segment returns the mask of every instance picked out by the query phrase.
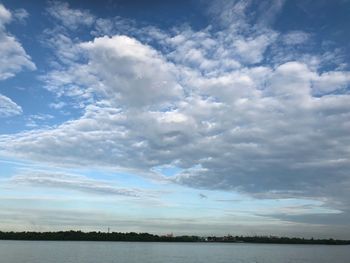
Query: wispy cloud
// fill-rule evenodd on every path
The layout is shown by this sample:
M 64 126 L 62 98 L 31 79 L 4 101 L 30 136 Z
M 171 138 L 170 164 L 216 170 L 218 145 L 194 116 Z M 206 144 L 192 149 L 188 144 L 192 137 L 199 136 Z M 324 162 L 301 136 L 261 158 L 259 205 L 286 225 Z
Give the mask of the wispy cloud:
M 79 26 L 90 26 L 93 24 L 95 20 L 95 16 L 91 14 L 89 10 L 76 9 L 70 8 L 69 4 L 67 2 L 55 1 L 51 1 L 49 2 L 49 6 L 47 9 L 48 13 L 54 18 L 61 22 L 65 27 L 72 30 L 76 30 Z
M 0 118 L 3 117 L 8 117 L 17 115 L 22 114 L 22 108 L 14 102 L 9 98 L 5 96 L 0 94 Z
M 18 185 L 26 185 L 40 187 L 49 187 L 61 189 L 67 189 L 90 193 L 100 195 L 114 195 L 134 197 L 142 197 L 151 196 L 151 193 L 137 189 L 128 189 L 114 186 L 107 182 L 98 180 L 90 179 L 84 176 L 71 174 L 61 173 L 53 173 L 40 171 L 30 170 L 29 171 L 25 171 L 11 178 L 10 183 Z

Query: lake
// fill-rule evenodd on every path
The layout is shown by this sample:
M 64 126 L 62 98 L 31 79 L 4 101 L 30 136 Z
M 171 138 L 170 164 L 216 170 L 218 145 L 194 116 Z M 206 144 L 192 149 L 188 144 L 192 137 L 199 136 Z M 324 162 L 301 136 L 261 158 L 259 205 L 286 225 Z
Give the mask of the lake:
M 226 263 L 336 263 L 350 262 L 350 246 L 306 245 L 289 245 L 226 243 L 153 243 L 131 242 L 82 242 L 60 241 L 0 241 L 0 259 L 1 263 L 140 263 L 199 263 L 203 262 Z

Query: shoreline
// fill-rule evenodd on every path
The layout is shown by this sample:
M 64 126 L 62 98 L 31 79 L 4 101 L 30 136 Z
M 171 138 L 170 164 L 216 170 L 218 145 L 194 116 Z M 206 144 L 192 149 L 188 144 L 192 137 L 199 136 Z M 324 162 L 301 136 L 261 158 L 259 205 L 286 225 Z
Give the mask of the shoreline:
M 0 239 L 0 243 L 2 241 L 17 241 L 24 242 L 22 241 L 29 242 L 71 242 L 75 243 L 84 242 L 92 243 L 95 242 L 99 242 L 104 243 L 102 242 L 111 243 L 147 243 L 151 244 L 152 243 L 179 244 L 183 243 L 188 244 L 238 244 L 236 245 L 242 244 L 249 245 L 249 244 L 260 245 L 258 244 L 265 245 L 297 245 L 318 246 L 316 245 L 325 246 L 349 246 L 350 244 L 350 243 L 329 244 L 327 243 L 271 243 L 265 242 L 267 243 L 259 242 L 208 242 L 200 241 L 196 242 L 184 241 L 176 241 L 178 242 L 170 241 L 120 241 L 114 240 L 110 241 L 106 240 L 55 240 L 33 239 Z
M 245 244 L 284 244 L 307 245 L 350 245 L 350 240 L 328 239 L 309 239 L 293 237 L 261 236 L 234 236 L 230 235 L 226 236 L 210 236 L 206 237 L 190 235 L 174 236 L 172 234 L 166 235 L 157 235 L 146 233 L 142 233 L 128 232 L 130 233 L 113 232 L 109 233 L 105 232 L 93 232 L 71 231 L 43 232 L 33 232 L 29 231 L 17 232 L 4 232 L 0 231 L 0 240 L 27 241 L 75 241 L 118 242 L 141 242 L 148 243 L 152 242 L 163 243 L 216 243 Z

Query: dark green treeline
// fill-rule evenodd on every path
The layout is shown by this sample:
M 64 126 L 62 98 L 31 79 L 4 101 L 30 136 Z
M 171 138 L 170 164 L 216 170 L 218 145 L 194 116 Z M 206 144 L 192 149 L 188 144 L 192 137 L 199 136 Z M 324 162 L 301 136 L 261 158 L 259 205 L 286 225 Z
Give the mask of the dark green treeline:
M 162 236 L 146 233 L 138 233 L 132 232 L 128 233 L 112 232 L 113 233 L 100 232 L 64 231 L 52 232 L 4 232 L 0 231 L 0 240 L 25 240 L 70 241 L 108 241 L 151 242 L 216 242 L 239 243 L 243 242 L 246 243 L 262 243 L 285 244 L 317 244 L 340 245 L 346 245 L 350 244 L 350 240 L 322 239 L 316 239 L 292 238 L 286 237 L 264 236 L 230 236 L 218 237 L 212 236 L 208 237 L 190 236 L 176 236 L 170 235 Z

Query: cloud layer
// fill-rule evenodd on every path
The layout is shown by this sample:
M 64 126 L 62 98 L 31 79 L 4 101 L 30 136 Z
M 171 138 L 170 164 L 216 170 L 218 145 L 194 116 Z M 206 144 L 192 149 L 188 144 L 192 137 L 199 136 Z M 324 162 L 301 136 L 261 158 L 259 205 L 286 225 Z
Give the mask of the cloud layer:
M 270 27 L 273 17 L 262 23 L 259 17 L 252 21 L 248 1 L 224 1 L 214 11 L 223 14 L 220 29 L 210 26 L 198 31 L 185 27 L 166 32 L 155 27 L 140 28 L 125 23 L 121 33 L 119 19 L 99 20 L 87 11 L 69 9 L 68 5 L 52 4 L 48 11 L 56 20 L 69 15 L 70 19 L 61 21 L 62 25 L 72 30 L 83 24 L 95 29 L 90 41 L 79 40 L 63 29 L 56 28 L 48 37 L 65 41 L 54 41 L 60 65 L 41 77 L 46 89 L 62 100 L 69 99 L 70 106 L 82 108 L 82 116 L 51 128 L 0 136 L 0 152 L 5 155 L 63 166 L 93 166 L 119 170 L 130 170 L 142 175 L 155 175 L 155 168 L 168 165 L 182 169 L 176 176 L 161 179 L 195 188 L 243 192 L 257 198 L 310 198 L 319 199 L 347 213 L 349 209 L 350 129 L 350 97 L 349 92 L 350 72 L 335 67 L 329 68 L 322 67 L 328 61 L 325 54 L 307 53 L 292 46 L 308 45 L 312 34 L 296 30 L 283 34 Z M 16 40 L 3 31 L 0 35 L 18 55 L 13 57 L 13 66 L 0 69 L 0 78 L 6 79 L 23 67 L 34 69 L 34 65 Z M 43 177 L 29 177 L 31 182 L 40 180 L 48 185 L 62 183 L 60 177 L 47 175 Z M 111 35 L 105 35 L 100 26 L 102 22 L 110 26 Z M 0 22 L 9 20 L 8 14 L 0 9 Z M 276 15 L 284 2 L 275 0 L 277 9 L 270 12 Z M 90 182 L 83 182 L 81 189 L 88 191 L 91 187 Z M 111 191 L 107 186 L 100 186 L 100 191 Z M 7 100 L 8 108 L 17 108 Z

